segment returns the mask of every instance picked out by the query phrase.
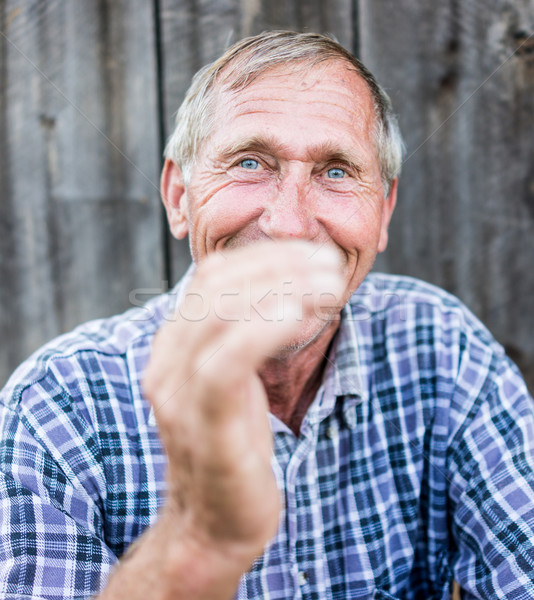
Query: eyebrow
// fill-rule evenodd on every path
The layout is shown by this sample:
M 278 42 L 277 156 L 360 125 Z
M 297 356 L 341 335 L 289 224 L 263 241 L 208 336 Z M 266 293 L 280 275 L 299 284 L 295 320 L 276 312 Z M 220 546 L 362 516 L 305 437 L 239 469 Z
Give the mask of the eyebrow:
M 224 145 L 219 146 L 215 148 L 217 155 L 222 159 L 230 159 L 236 155 L 245 152 L 261 152 L 271 154 L 277 154 L 281 153 L 286 149 L 284 145 L 280 143 L 271 136 L 251 136 L 253 137 L 243 139 Z
M 217 146 L 215 150 L 219 158 L 223 160 L 228 160 L 239 154 L 246 152 L 256 152 L 268 154 L 275 157 L 278 155 L 289 152 L 288 146 L 280 142 L 270 135 L 264 136 L 254 136 L 224 145 Z M 306 154 L 306 159 L 312 162 L 318 162 L 325 163 L 337 162 L 345 164 L 359 174 L 363 172 L 363 166 L 350 151 L 339 147 L 338 145 L 330 142 L 315 144 L 308 148 Z

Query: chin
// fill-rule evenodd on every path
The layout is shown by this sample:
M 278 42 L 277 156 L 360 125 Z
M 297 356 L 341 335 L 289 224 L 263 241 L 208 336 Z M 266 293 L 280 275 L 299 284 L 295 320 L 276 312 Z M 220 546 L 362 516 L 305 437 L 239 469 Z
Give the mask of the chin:
M 324 336 L 327 346 L 337 329 L 338 323 L 338 319 L 333 318 L 328 320 L 315 320 L 312 322 L 304 323 L 300 332 L 286 343 L 283 347 L 281 347 L 274 358 L 284 359 L 299 352 L 312 345 Z
M 308 346 L 313 340 L 305 341 L 296 340 L 292 340 L 281 348 L 273 358 L 283 359 L 291 356 L 297 353 Z

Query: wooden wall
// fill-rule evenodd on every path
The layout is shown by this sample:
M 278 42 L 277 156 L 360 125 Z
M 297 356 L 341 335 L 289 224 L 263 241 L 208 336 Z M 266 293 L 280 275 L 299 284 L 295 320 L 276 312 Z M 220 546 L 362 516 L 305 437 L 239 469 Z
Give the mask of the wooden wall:
M 164 229 L 158 197 L 159 143 L 158 89 L 153 5 L 149 2 L 136 2 L 136 11 L 130 10 L 130 0 L 89 1 L 69 0 L 23 1 L 5 0 L 1 7 L 0 158 L 0 297 L 2 306 L 0 357 L 2 379 L 26 355 L 43 342 L 85 320 L 122 311 L 128 304 L 128 291 L 136 286 L 157 286 L 164 275 Z
M 340 42 L 363 58 L 392 95 L 407 142 L 407 154 L 389 252 L 378 261 L 378 268 L 415 275 L 436 283 L 459 295 L 506 345 L 534 387 L 534 40 L 534 0 L 244 0 L 0 0 L 0 303 L 0 384 L 20 361 L 43 342 L 85 320 L 118 312 L 129 306 L 129 291 L 140 288 L 163 290 L 176 281 L 189 262 L 187 244 L 169 240 L 159 200 L 158 184 L 162 146 L 192 74 L 237 38 L 266 29 L 287 28 L 334 33 Z
M 416 276 L 437 284 L 459 296 L 483 320 L 520 366 L 534 391 L 534 0 L 442 0 L 436 3 L 417 0 L 359 0 L 359 28 L 361 56 L 388 89 L 396 107 L 408 148 L 401 179 L 399 207 L 392 226 L 390 249 L 376 265 L 382 269 Z

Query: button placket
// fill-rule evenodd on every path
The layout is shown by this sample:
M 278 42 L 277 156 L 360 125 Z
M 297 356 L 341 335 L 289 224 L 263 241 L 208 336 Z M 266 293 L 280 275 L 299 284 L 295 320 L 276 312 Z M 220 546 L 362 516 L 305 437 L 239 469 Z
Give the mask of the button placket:
M 308 421 L 306 425 L 301 432 L 301 436 L 288 463 L 286 471 L 286 496 L 288 504 L 287 508 L 288 520 L 288 535 L 289 555 L 291 563 L 291 569 L 295 583 L 294 600 L 302 598 L 302 594 L 309 580 L 309 575 L 304 570 L 300 569 L 297 560 L 297 542 L 299 535 L 298 525 L 297 488 L 298 474 L 300 470 L 309 458 L 315 447 L 317 438 L 318 424 L 314 423 L 312 418 L 312 422 Z

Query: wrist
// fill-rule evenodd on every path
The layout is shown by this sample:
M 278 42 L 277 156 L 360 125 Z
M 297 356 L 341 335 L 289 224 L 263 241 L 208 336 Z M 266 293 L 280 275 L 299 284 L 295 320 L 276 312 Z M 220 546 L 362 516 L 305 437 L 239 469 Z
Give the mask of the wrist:
M 185 517 L 168 507 L 162 513 L 153 530 L 159 530 L 158 536 L 164 536 L 165 557 L 162 566 L 162 577 L 167 581 L 182 580 L 178 583 L 181 593 L 186 592 L 192 598 L 203 598 L 206 592 L 206 598 L 214 599 L 213 590 L 221 590 L 221 598 L 226 597 L 224 591 L 232 597 L 236 590 L 242 575 L 249 570 L 254 560 L 261 550 L 248 544 L 235 542 L 214 540 L 209 539 Z

